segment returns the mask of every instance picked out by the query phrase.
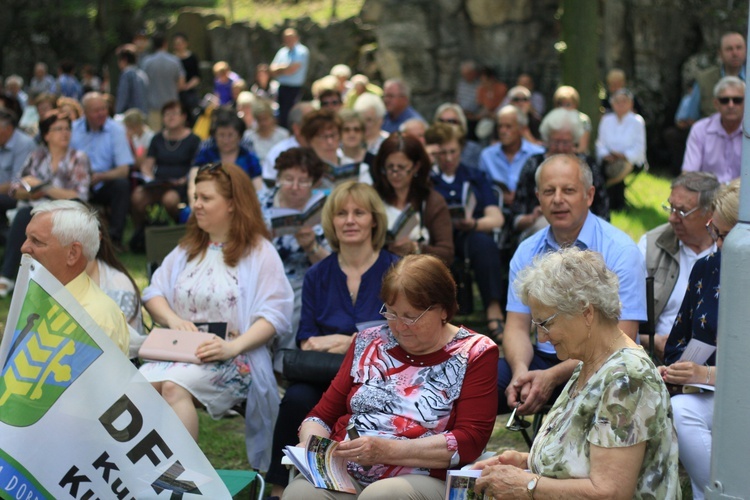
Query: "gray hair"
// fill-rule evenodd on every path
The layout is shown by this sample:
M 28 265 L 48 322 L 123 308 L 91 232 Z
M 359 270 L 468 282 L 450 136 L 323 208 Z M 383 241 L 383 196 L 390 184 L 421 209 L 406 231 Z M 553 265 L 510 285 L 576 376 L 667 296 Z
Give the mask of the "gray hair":
M 544 141 L 548 142 L 550 134 L 557 131 L 566 130 L 570 131 L 573 135 L 574 142 L 577 142 L 583 134 L 584 130 L 577 111 L 571 110 L 564 108 L 554 108 L 545 116 L 540 125 L 539 132 Z
M 607 267 L 601 254 L 590 250 L 582 250 L 574 246 L 537 256 L 531 265 L 522 270 L 514 282 L 514 288 L 524 304 L 528 305 L 530 296 L 547 307 L 553 308 L 566 316 L 575 316 L 581 314 L 588 306 L 592 306 L 608 322 L 615 323 L 619 320 L 621 309 L 619 294 L 619 280 L 617 275 Z
M 520 109 L 512 105 L 508 104 L 508 105 L 503 106 L 497 111 L 496 115 L 496 119 L 499 119 L 501 115 L 510 114 L 514 114 L 516 117 L 517 123 L 521 128 L 528 126 L 528 117 L 526 113 Z
M 288 123 L 291 127 L 292 124 L 300 125 L 302 122 L 305 114 L 315 109 L 310 101 L 300 101 L 293 106 L 289 112 L 287 119 Z
M 683 172 L 677 178 L 672 181 L 670 188 L 682 187 L 691 192 L 699 193 L 698 203 L 700 208 L 704 214 L 711 210 L 717 191 L 721 185 L 714 174 L 709 172 Z
M 338 113 L 343 123 L 353 122 L 357 121 L 356 122 L 362 127 L 366 126 L 364 120 L 360 114 L 352 109 L 342 108 Z
M 517 85 L 508 90 L 507 95 L 509 99 L 511 99 L 517 96 L 522 96 L 527 98 L 531 98 L 531 91 L 527 88 L 521 85 Z
M 535 182 L 537 189 L 539 188 L 541 173 L 544 166 L 554 161 L 567 160 L 579 166 L 579 179 L 583 185 L 585 192 L 588 192 L 589 188 L 593 186 L 593 174 L 589 166 L 584 159 L 574 154 L 557 154 L 549 157 L 542 162 L 537 168 L 535 175 Z
M 435 112 L 433 122 L 437 122 L 438 118 L 444 111 L 448 110 L 452 110 L 457 116 L 461 127 L 464 134 L 467 132 L 468 128 L 467 120 L 464 112 L 462 108 L 456 103 L 447 102 L 440 105 Z
M 255 97 L 251 105 L 252 112 L 254 116 L 265 115 L 273 115 L 273 107 L 272 103 L 268 99 Z
M 367 92 L 365 92 L 357 98 L 354 104 L 353 109 L 359 113 L 363 113 L 371 109 L 373 109 L 378 116 L 383 117 L 385 116 L 387 111 L 382 98 L 374 94 Z
M 22 77 L 18 75 L 14 74 L 9 76 L 8 76 L 5 81 L 6 86 L 13 84 L 17 85 L 19 88 L 23 88 L 24 81 Z
M 396 78 L 392 78 L 385 81 L 383 88 L 384 89 L 390 85 L 394 85 L 398 87 L 401 94 L 409 100 L 411 99 L 411 88 L 404 80 Z
M 399 132 L 405 133 L 414 126 L 418 125 L 422 126 L 425 131 L 430 126 L 423 119 L 415 117 L 407 120 L 399 126 Z
M 86 110 L 88 103 L 94 100 L 101 100 L 107 102 L 103 94 L 97 91 L 90 91 L 83 95 L 81 102 L 82 107 Z
M 351 78 L 352 74 L 351 70 L 348 65 L 342 64 L 337 64 L 332 67 L 329 74 L 338 77 L 343 77 L 347 79 Z
M 52 227 L 51 234 L 58 239 L 59 243 L 64 246 L 77 242 L 81 244 L 84 257 L 89 262 L 95 260 L 100 244 L 100 233 L 99 222 L 95 211 L 85 204 L 77 201 L 69 200 L 55 200 L 41 203 L 34 208 L 31 213 L 32 216 L 44 213 L 50 213 L 52 217 Z
M 716 98 L 725 90 L 729 87 L 733 87 L 741 89 L 744 95 L 745 89 L 745 83 L 739 78 L 735 76 L 725 76 L 719 80 L 713 89 L 713 96 Z
M 610 96 L 609 100 L 610 104 L 614 102 L 618 97 L 623 96 L 632 102 L 634 99 L 634 95 L 628 88 L 622 88 L 617 90 Z

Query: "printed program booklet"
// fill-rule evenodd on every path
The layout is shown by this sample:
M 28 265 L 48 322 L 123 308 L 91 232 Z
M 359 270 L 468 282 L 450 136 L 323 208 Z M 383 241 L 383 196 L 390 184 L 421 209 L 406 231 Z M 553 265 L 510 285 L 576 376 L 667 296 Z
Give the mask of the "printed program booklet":
M 705 364 L 710 356 L 716 351 L 716 347 L 696 339 L 697 338 L 691 338 L 681 356 L 679 361 L 692 361 L 699 365 Z M 683 392 L 686 393 L 699 392 L 700 389 L 712 391 L 715 391 L 715 386 L 701 383 L 694 383 L 692 384 L 687 384 L 683 386 Z
M 310 435 L 304 448 L 293 446 L 286 446 L 283 453 L 292 461 L 295 466 L 311 484 L 318 488 L 355 494 L 354 480 L 349 475 L 347 469 L 347 461 L 341 457 L 334 457 L 333 453 L 339 443 L 333 440 L 319 436 Z
M 388 230 L 386 239 L 387 243 L 396 242 L 406 239 L 408 239 L 413 230 L 419 225 L 419 213 L 409 204 L 399 215 Z
M 322 210 L 327 197 L 323 192 L 315 192 L 302 211 L 289 208 L 274 207 L 269 210 L 269 216 L 272 230 L 275 236 L 290 234 L 294 234 L 303 227 L 313 227 L 322 222 Z
M 445 500 L 491 500 L 495 497 L 484 495 L 478 495 L 474 490 L 476 479 L 481 476 L 481 470 L 448 470 L 446 477 L 446 489 Z
M 448 206 L 451 217 L 454 220 L 464 220 L 468 217 L 472 217 L 477 204 L 477 200 L 469 182 L 464 182 L 462 190 L 461 204 L 453 204 Z

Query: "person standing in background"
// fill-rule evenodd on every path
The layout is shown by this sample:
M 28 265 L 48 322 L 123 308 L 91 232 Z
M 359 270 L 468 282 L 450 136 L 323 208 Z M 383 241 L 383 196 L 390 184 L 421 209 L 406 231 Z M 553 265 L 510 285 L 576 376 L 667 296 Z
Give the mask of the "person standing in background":
M 301 90 L 306 78 L 309 64 L 309 49 L 299 42 L 299 36 L 296 30 L 291 27 L 283 31 L 283 47 L 277 52 L 270 66 L 271 75 L 279 82 L 278 98 L 279 106 L 279 125 L 287 129 L 287 117 L 290 110 L 301 97 Z

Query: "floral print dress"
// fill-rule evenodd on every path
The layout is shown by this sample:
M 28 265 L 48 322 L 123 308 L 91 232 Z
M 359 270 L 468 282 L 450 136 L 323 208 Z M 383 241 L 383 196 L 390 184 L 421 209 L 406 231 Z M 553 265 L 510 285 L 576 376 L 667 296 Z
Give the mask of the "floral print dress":
M 203 259 L 197 258 L 189 261 L 177 280 L 175 287 L 173 310 L 179 316 L 194 322 L 227 322 L 228 338 L 238 334 L 239 327 L 237 323 L 239 302 L 238 268 L 226 266 L 221 244 L 211 243 Z M 170 362 L 147 362 L 139 369 L 149 382 L 171 381 L 185 388 L 204 405 L 212 418 L 219 418 L 238 403 L 246 399 L 251 381 L 251 376 L 247 354 L 242 354 L 234 358 L 221 362 L 201 364 Z
M 670 499 L 681 498 L 678 474 L 677 440 L 672 421 L 672 411 L 668 392 L 654 365 L 641 348 L 626 348 L 614 352 L 576 395 L 575 391 L 582 364 L 577 367 L 568 383 L 550 411 L 531 449 L 528 462 L 532 472 L 548 477 L 562 479 L 590 477 L 590 445 L 606 448 L 627 447 L 646 441 L 646 449 L 633 499 Z

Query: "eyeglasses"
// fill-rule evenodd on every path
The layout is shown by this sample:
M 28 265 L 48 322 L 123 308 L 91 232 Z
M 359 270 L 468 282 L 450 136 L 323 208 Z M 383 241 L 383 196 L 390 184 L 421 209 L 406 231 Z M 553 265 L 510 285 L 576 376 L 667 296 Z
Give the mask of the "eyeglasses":
M 386 311 L 386 304 L 384 303 L 381 308 L 379 312 L 385 319 L 389 321 L 393 321 L 400 320 L 405 326 L 410 327 L 419 321 L 433 306 L 430 306 L 426 309 L 416 318 L 412 319 L 399 316 L 391 312 Z
M 529 427 L 531 424 L 523 418 L 523 416 L 517 414 L 517 411 L 521 403 L 522 402 L 518 402 L 514 408 L 505 426 L 507 430 L 516 431 L 521 431 Z
M 457 119 L 452 119 L 438 118 L 437 121 L 441 123 L 446 123 L 456 125 L 460 125 L 460 121 Z
M 330 141 L 337 142 L 340 138 L 338 133 L 329 133 L 327 134 L 321 134 L 314 136 L 315 139 L 319 139 L 323 141 L 330 142 Z
M 720 233 L 716 227 L 713 223 L 713 219 L 709 219 L 705 227 L 708 233 L 714 242 L 722 241 L 723 242 L 729 233 Z
M 313 180 L 286 179 L 282 179 L 277 183 L 283 187 L 291 187 L 296 184 L 299 188 L 310 188 L 313 184 Z
M 321 101 L 320 104 L 323 107 L 335 106 L 339 106 L 343 103 L 339 100 L 329 100 L 325 101 Z
M 525 102 L 529 101 L 529 98 L 521 96 L 517 97 L 515 97 L 511 98 L 511 102 Z
M 541 321 L 537 321 L 531 318 L 532 325 L 537 328 L 541 328 L 545 333 L 545 334 L 549 334 L 549 331 L 547 325 L 561 313 L 557 312 L 551 316 Z
M 403 165 L 397 165 L 391 164 L 387 165 L 383 168 L 384 173 L 389 173 L 399 175 L 405 175 L 409 173 L 413 170 L 414 166 L 413 163 L 411 166 Z
M 363 131 L 364 130 L 360 127 L 343 127 L 341 131 L 345 133 L 350 132 L 354 132 L 359 133 Z
M 699 206 L 697 206 L 690 210 L 686 212 L 680 209 L 674 208 L 671 204 L 667 203 L 662 203 L 662 209 L 666 212 L 670 214 L 675 213 L 684 219 L 697 210 L 698 210 Z
M 743 103 L 744 101 L 744 97 L 740 96 L 736 96 L 738 97 L 718 97 L 717 99 L 720 104 L 725 105 L 729 104 L 730 100 L 734 105 L 739 105 Z

